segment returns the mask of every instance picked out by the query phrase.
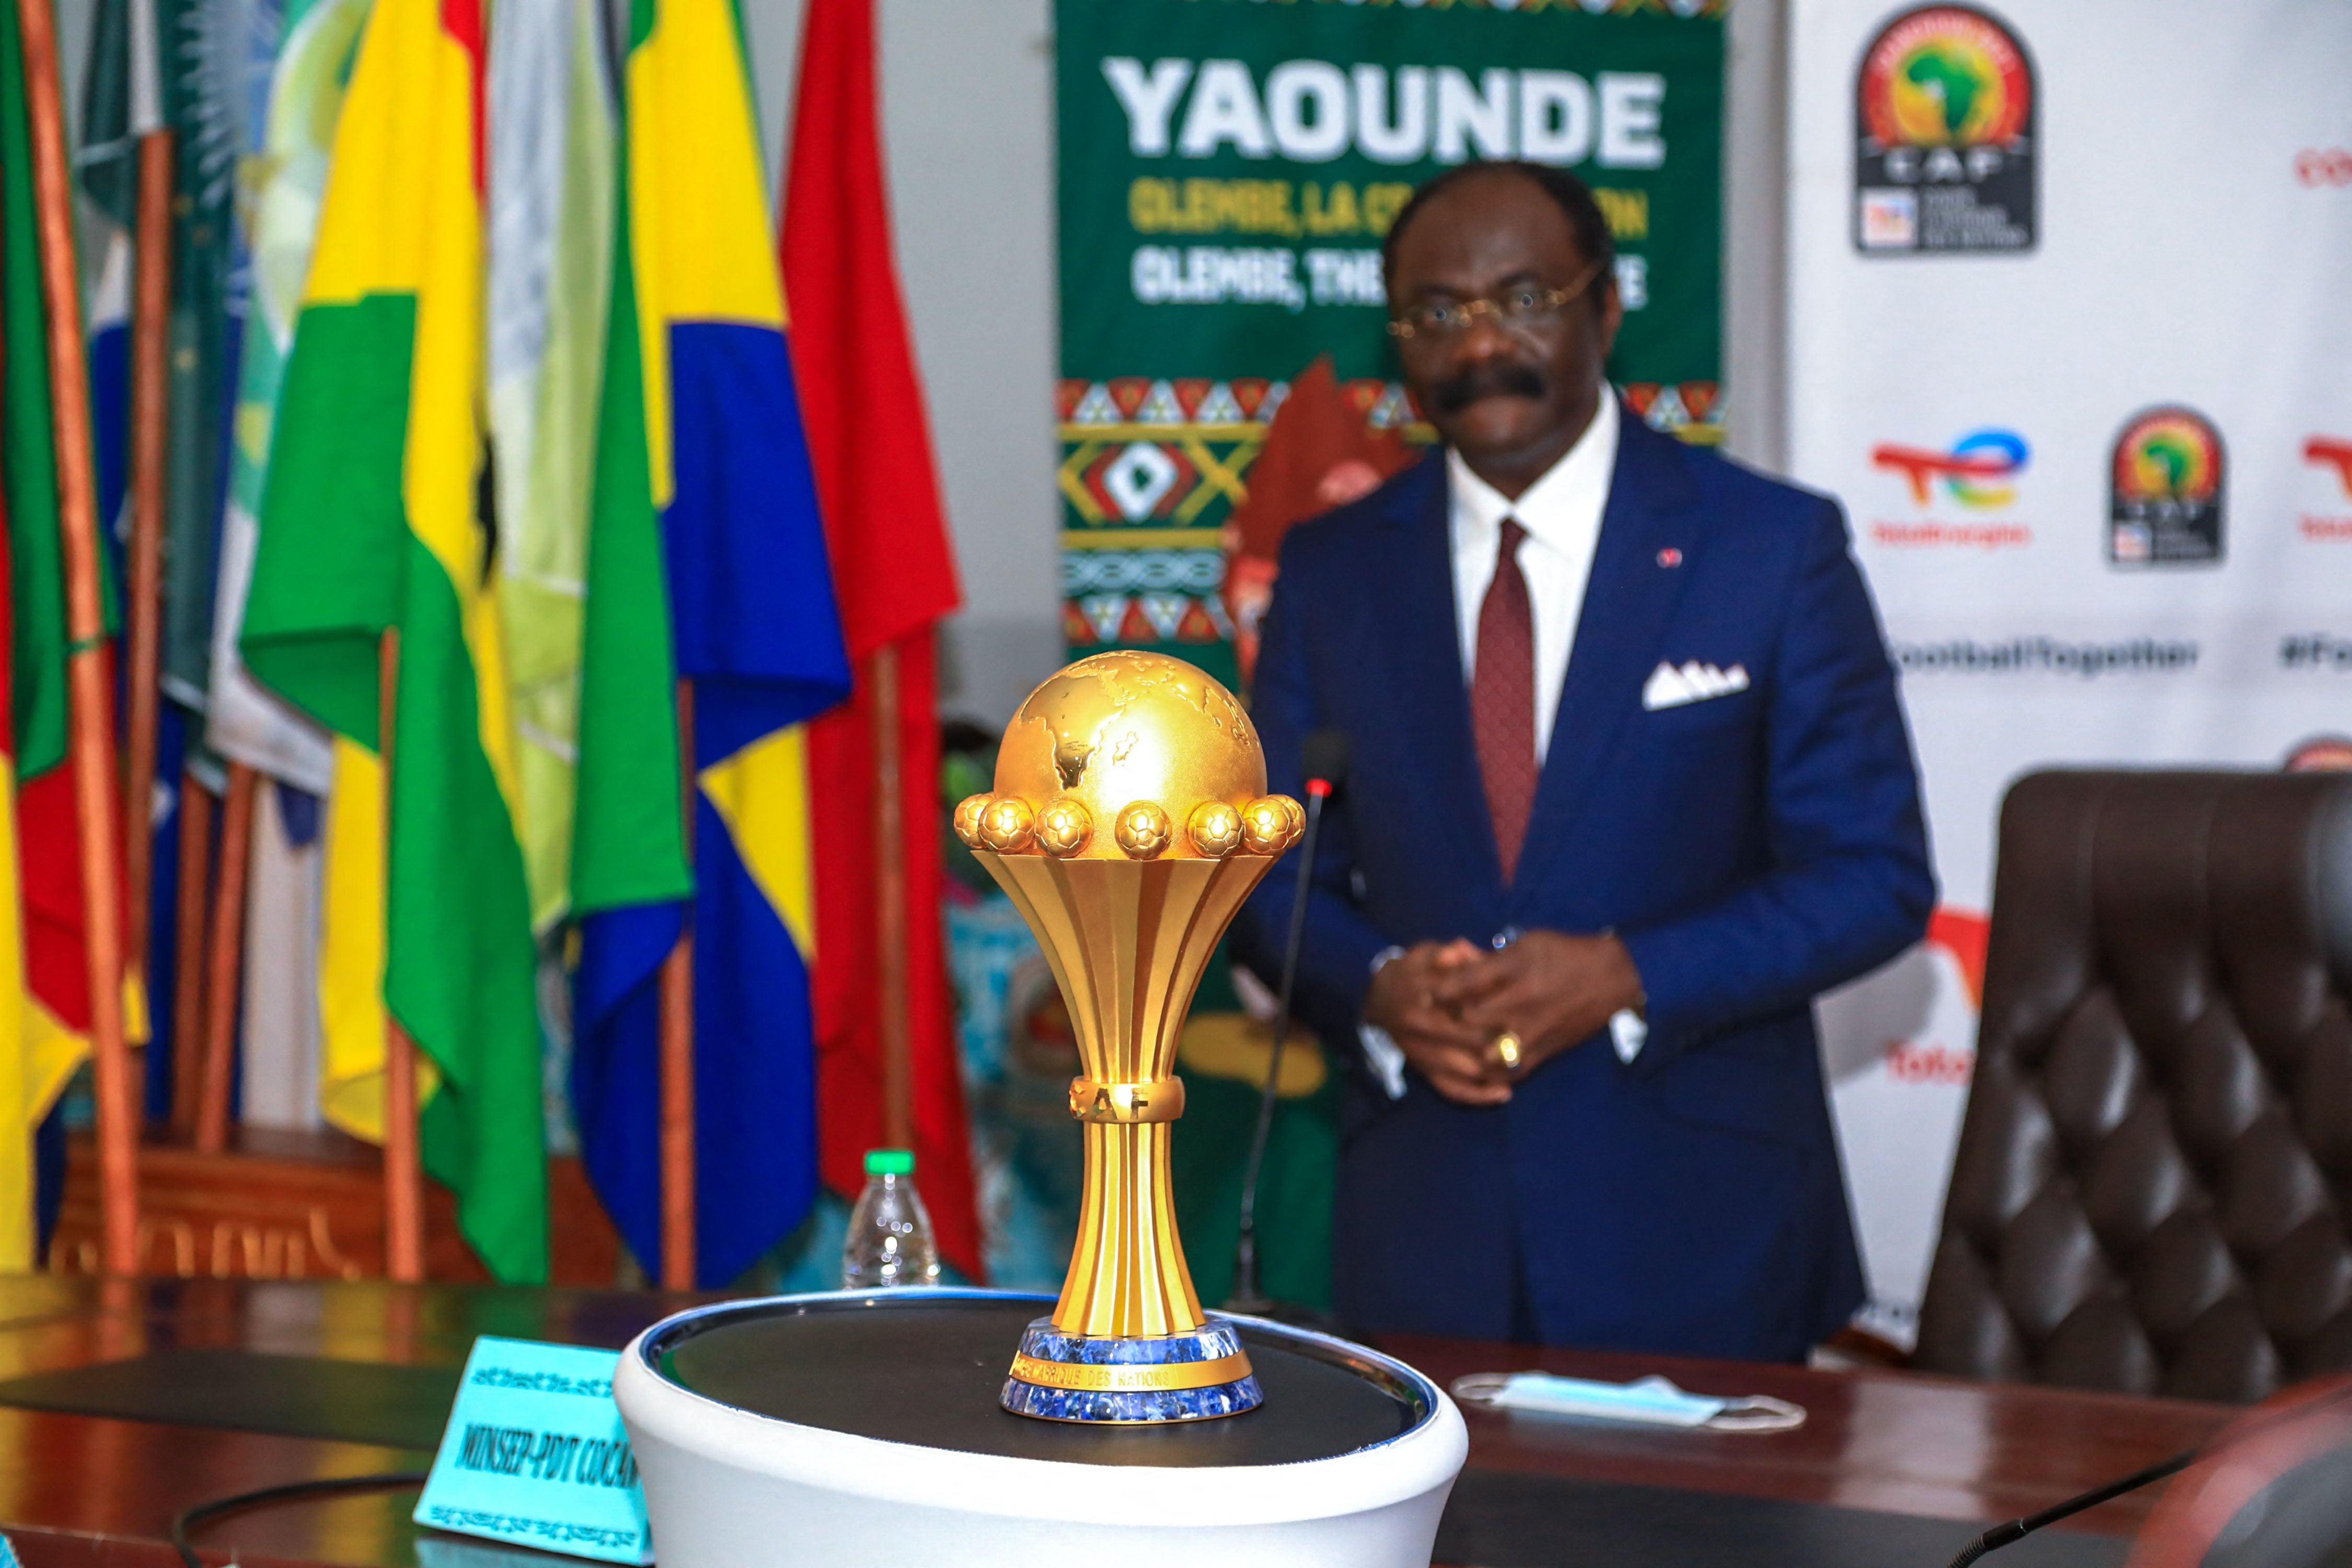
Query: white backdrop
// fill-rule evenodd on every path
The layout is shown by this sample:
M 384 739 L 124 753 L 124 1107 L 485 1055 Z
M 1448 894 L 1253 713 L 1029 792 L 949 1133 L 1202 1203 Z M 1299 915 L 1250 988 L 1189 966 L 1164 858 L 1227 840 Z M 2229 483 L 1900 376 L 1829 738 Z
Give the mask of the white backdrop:
M 1920 756 L 1944 905 L 1928 945 L 1822 1005 L 1837 1110 L 1874 1298 L 1870 1324 L 1906 1341 L 1923 1287 L 1974 1048 L 1976 982 L 2001 793 L 2021 773 L 2053 763 L 2277 766 L 2315 736 L 2352 733 L 2352 6 L 2342 0 L 2000 0 L 1997 12 L 1856 0 L 1794 0 L 1790 16 L 1787 442 L 1792 477 L 1842 497 L 1893 645 Z M 1949 150 L 1859 145 L 1874 123 Z M 1988 25 L 2004 26 L 2031 68 L 2031 115 L 2014 67 Z M 1874 64 L 1878 121 L 1858 110 L 1859 77 Z M 2149 559 L 2201 552 L 2218 505 L 2218 559 Z M 1927 250 L 1957 228 L 1990 249 Z

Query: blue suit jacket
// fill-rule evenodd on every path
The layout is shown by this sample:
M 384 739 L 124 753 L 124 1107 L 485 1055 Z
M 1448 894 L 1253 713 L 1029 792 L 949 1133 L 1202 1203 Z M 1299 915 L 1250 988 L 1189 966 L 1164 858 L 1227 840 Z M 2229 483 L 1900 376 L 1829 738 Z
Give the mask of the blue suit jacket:
M 1618 931 L 1647 989 L 1648 1040 L 1630 1066 L 1599 1035 L 1534 1070 L 1505 1108 L 1466 1109 L 1442 1099 L 1415 1073 L 1396 1102 L 1354 1074 L 1343 1134 L 1334 1254 L 1338 1306 L 1354 1326 L 1752 1359 L 1795 1359 L 1848 1318 L 1863 1288 L 1809 1004 L 1817 994 L 1882 963 L 1920 937 L 1934 893 L 1910 746 L 1882 635 L 1835 505 L 1653 432 L 1628 412 L 1565 682 L 1517 878 L 1503 881 L 1478 770 L 1456 628 L 1444 462 L 1433 455 L 1360 501 L 1290 531 L 1264 635 L 1252 705 L 1275 790 L 1302 795 L 1301 742 L 1323 726 L 1347 733 L 1350 769 L 1321 826 L 1297 989 L 1298 1012 L 1349 1059 L 1370 962 L 1384 946 L 1527 929 Z M 1272 872 L 1234 924 L 1236 954 L 1263 977 L 1276 976 L 1297 876 L 1295 860 Z M 1646 711 L 1642 689 L 1657 666 L 1694 660 L 1748 671 L 1746 690 Z

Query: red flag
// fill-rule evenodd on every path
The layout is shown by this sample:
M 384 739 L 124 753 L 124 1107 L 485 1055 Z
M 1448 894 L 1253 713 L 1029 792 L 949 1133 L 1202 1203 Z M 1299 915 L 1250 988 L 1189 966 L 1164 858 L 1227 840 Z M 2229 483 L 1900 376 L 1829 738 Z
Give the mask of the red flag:
M 981 1278 L 981 1246 L 942 929 L 934 627 L 961 600 L 894 259 L 877 119 L 872 0 L 811 0 L 805 13 L 796 115 L 781 244 L 793 352 L 845 641 L 856 674 L 853 700 L 810 726 L 817 912 L 815 997 L 821 1173 L 835 1191 L 854 1195 L 863 1184 L 862 1153 L 883 1140 L 874 790 L 872 656 L 886 646 L 897 648 L 908 925 L 906 932 L 918 1176 L 943 1256 L 969 1277 Z

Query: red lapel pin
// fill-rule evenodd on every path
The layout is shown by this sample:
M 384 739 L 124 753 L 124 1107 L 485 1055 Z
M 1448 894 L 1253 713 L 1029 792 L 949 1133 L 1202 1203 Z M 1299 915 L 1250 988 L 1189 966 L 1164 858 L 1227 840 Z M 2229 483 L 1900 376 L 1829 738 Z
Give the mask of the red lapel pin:
M 1669 547 L 1660 551 L 1656 557 L 1657 564 L 1662 568 L 1671 569 L 1679 566 L 1683 560 L 1683 553 L 1679 548 Z

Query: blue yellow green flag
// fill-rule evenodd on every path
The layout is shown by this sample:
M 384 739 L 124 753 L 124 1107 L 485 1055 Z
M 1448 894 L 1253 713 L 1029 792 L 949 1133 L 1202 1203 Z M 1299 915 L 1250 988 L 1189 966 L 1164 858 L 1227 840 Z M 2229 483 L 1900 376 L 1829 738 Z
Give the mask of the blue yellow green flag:
M 583 920 L 572 1090 L 588 1172 L 631 1249 L 649 1268 L 661 1258 L 657 971 L 690 916 L 695 960 L 698 1280 L 730 1281 L 800 1220 L 816 1192 L 814 1050 L 809 996 L 813 902 L 804 721 L 843 697 L 849 679 L 786 343 L 751 97 L 729 0 L 634 0 L 624 74 L 622 174 L 586 607 L 572 897 Z M 675 692 L 690 684 L 695 791 L 688 856 Z

